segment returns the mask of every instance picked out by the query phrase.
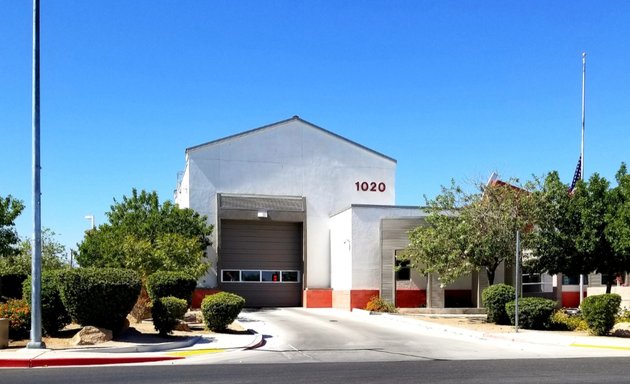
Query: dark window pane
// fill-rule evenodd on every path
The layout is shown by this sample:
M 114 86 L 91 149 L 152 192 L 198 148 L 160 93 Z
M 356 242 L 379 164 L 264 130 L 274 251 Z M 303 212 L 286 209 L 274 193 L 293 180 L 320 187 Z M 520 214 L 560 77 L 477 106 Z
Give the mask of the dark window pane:
M 280 272 L 278 271 L 263 271 L 262 274 L 262 281 L 269 282 L 280 282 Z
M 405 260 L 404 261 L 398 260 L 397 259 L 395 264 L 397 268 L 396 271 L 396 280 L 399 281 L 406 281 L 410 280 L 410 272 L 409 261 Z
M 298 282 L 298 272 L 296 271 L 283 271 L 282 274 L 282 281 L 285 282 Z
M 222 281 L 225 282 L 236 282 L 240 281 L 240 275 L 238 270 L 223 270 L 222 273 Z
M 260 271 L 247 270 L 243 270 L 242 272 L 241 270 L 241 275 L 242 281 L 253 282 L 259 282 L 260 280 Z

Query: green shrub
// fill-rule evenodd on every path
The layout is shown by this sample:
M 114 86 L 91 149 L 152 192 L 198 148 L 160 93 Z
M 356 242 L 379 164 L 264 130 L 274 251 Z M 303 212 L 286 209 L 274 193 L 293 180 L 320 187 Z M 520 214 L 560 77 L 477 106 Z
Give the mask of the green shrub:
M 396 313 L 397 311 L 395 305 L 386 300 L 383 299 L 378 296 L 375 296 L 370 299 L 365 308 L 366 310 L 375 312 L 379 312 Z
M 5 303 L 0 303 L 0 318 L 7 318 L 9 321 L 9 338 L 13 340 L 19 340 L 27 338 L 29 336 L 30 328 L 30 320 L 31 316 L 28 304 L 25 300 L 19 299 L 10 299 Z
M 70 323 L 71 319 L 69 314 L 62 302 L 59 290 L 60 285 L 59 280 L 60 271 L 43 271 L 41 277 L 41 291 L 40 295 L 41 305 L 41 315 L 42 327 L 45 333 L 49 335 L 53 335 Z M 24 298 L 30 305 L 31 301 L 31 279 L 29 276 L 24 282 L 23 286 Z
M 60 277 L 60 289 L 62 301 L 73 320 L 79 324 L 101 327 L 112 330 L 116 334 L 121 330 L 127 315 L 133 307 L 140 292 L 141 282 L 137 272 L 127 269 L 105 268 L 100 269 L 92 268 L 80 268 L 62 271 Z
M 178 323 L 180 318 L 181 320 L 186 313 L 188 306 L 186 300 L 171 296 L 159 298 L 153 302 L 152 311 L 152 316 L 155 329 L 162 335 L 170 334 Z
M 28 274 L 22 272 L 16 271 L 12 271 L 9 270 L 0 272 L 0 299 L 4 298 L 7 299 L 20 299 L 23 297 L 23 293 L 22 289 L 23 283 L 28 276 Z
M 582 314 L 588 325 L 589 331 L 594 334 L 600 336 L 606 335 L 614 327 L 616 314 L 618 314 L 621 301 L 621 296 L 617 294 L 604 294 L 600 295 L 589 296 L 584 299 L 580 307 Z
M 245 304 L 245 299 L 233 293 L 224 292 L 220 292 L 215 294 L 206 296 L 201 303 L 201 309 L 204 321 L 207 327 L 214 331 L 220 331 L 224 330 L 235 320 Z
M 487 321 L 499 324 L 509 324 L 510 320 L 505 309 L 505 304 L 514 300 L 515 298 L 515 291 L 514 287 L 504 284 L 496 284 L 488 287 L 482 293 L 482 299 L 487 311 Z
M 556 303 L 555 301 L 539 297 L 525 297 L 518 300 L 519 314 L 519 327 L 527 329 L 548 329 L 551 325 L 551 317 L 556 308 Z M 505 309 L 512 325 L 515 325 L 515 301 L 513 301 L 505 304 Z
M 195 278 L 183 272 L 159 271 L 150 275 L 147 279 L 147 291 L 152 301 L 156 301 L 158 298 L 172 296 L 186 300 L 188 307 L 192 302 L 192 296 L 197 284 L 197 282 Z
M 554 330 L 567 331 L 583 331 L 589 329 L 585 321 L 581 315 L 577 314 L 573 315 L 568 313 L 563 310 L 557 310 L 551 315 L 550 329 Z

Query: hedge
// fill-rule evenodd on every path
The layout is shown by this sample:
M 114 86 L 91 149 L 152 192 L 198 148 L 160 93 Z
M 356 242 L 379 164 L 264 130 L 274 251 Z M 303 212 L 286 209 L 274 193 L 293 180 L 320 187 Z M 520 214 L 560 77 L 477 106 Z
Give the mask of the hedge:
M 147 279 L 147 291 L 151 300 L 155 302 L 158 298 L 171 296 L 186 300 L 188 307 L 192 302 L 192 296 L 197 284 L 197 282 L 195 278 L 183 272 L 163 271 L 159 271 L 150 275 Z
M 519 327 L 527 329 L 549 329 L 551 325 L 551 318 L 556 308 L 557 304 L 555 301 L 539 297 L 526 297 L 518 299 L 519 315 Z M 505 304 L 505 309 L 512 325 L 515 325 L 515 300 Z
M 45 333 L 52 336 L 62 329 L 71 322 L 70 316 L 61 299 L 60 290 L 60 282 L 59 280 L 61 271 L 43 271 L 41 277 L 41 291 L 40 295 L 41 307 L 41 315 L 42 327 Z M 23 284 L 24 299 L 28 302 L 30 307 L 31 301 L 31 278 L 28 277 Z
M 28 274 L 20 272 L 14 271 L 0 271 L 0 299 L 4 298 L 7 299 L 21 299 L 23 296 L 23 282 L 28 278 Z
M 184 316 L 188 307 L 186 300 L 171 296 L 166 297 L 162 297 L 153 302 L 152 311 L 153 324 L 156 330 L 162 335 L 170 334 L 178 323 Z
M 204 321 L 206 325 L 210 330 L 217 331 L 225 330 L 238 316 L 242 309 L 245 303 L 245 299 L 235 294 L 226 292 L 220 292 L 215 294 L 206 296 L 201 303 L 201 309 Z
M 599 295 L 589 296 L 584 299 L 580 307 L 582 315 L 587 324 L 590 331 L 592 333 L 599 336 L 607 335 L 614 326 L 615 322 L 615 318 L 619 311 L 621 300 L 621 296 L 617 294 L 603 294 Z
M 111 330 L 116 334 L 121 330 L 127 316 L 135 304 L 141 289 L 141 280 L 136 272 L 128 269 L 106 268 L 81 268 L 62 271 L 60 275 L 60 289 L 62 301 L 73 320 L 79 324 L 106 328 Z
M 487 287 L 482 293 L 482 299 L 487 311 L 487 321 L 493 323 L 506 325 L 510 323 L 510 319 L 505 309 L 505 304 L 514 300 L 515 298 L 515 291 L 514 287 L 504 284 L 497 284 Z

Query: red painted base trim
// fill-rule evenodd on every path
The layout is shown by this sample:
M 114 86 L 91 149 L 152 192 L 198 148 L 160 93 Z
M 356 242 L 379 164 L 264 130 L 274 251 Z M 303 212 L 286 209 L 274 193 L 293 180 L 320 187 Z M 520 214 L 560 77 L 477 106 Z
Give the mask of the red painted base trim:
M 332 289 L 328 288 L 320 289 L 307 289 L 303 293 L 303 306 L 306 308 L 331 308 L 333 301 Z
M 380 293 L 379 290 L 352 290 L 350 298 L 350 310 L 356 308 L 361 309 L 365 309 L 368 303 L 372 297 L 379 297 Z
M 426 306 L 426 290 L 396 290 L 396 307 L 401 308 L 417 308 Z
M 191 307 L 196 309 L 200 308 L 202 300 L 206 297 L 205 296 L 214 294 L 220 292 L 220 291 L 216 289 L 204 288 L 196 288 L 193 294 L 192 302 Z
M 562 291 L 562 307 L 567 308 L 575 308 L 579 307 L 580 303 L 579 291 L 571 292 Z M 583 298 L 587 296 L 585 292 L 583 294 Z

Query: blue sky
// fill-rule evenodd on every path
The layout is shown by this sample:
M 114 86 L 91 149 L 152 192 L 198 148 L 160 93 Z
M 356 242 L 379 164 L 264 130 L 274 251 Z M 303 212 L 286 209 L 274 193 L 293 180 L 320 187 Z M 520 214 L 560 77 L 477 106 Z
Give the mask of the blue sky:
M 132 188 L 156 190 L 163 200 L 171 199 L 178 172 L 184 168 L 185 148 L 281 120 L 295 115 L 398 160 L 397 205 L 422 205 L 424 195 L 433 196 L 452 178 L 462 182 L 486 179 L 492 171 L 523 180 L 555 169 L 569 183 L 580 152 L 582 51 L 587 51 L 585 174 L 598 172 L 611 180 L 622 161 L 630 161 L 630 70 L 630 2 L 620 1 L 279 1 L 215 1 L 41 0 L 41 103 L 42 225 L 57 232 L 62 243 L 74 248 L 90 224 L 83 216 L 93 214 L 100 225 L 114 199 L 130 193 Z M 21 236 L 32 235 L 31 132 L 31 2 L 5 0 L 0 6 L 0 197 L 10 194 L 25 201 L 27 208 L 16 224 Z

